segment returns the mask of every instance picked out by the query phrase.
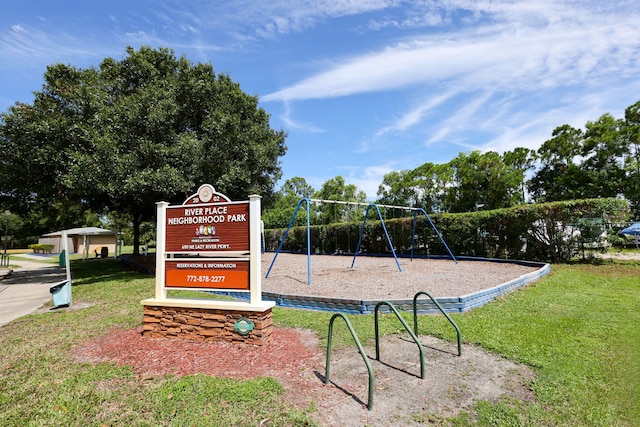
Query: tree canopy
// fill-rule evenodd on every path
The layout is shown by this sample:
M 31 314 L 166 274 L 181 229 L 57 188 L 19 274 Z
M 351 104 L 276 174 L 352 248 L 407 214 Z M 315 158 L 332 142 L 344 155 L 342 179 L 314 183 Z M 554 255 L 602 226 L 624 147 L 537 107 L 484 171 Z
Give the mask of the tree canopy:
M 347 183 L 342 176 L 337 176 L 324 182 L 320 190 L 316 190 L 301 177 L 295 177 L 287 180 L 276 194 L 275 201 L 265 211 L 262 217 L 267 228 L 279 228 L 286 227 L 290 222 L 301 199 L 320 199 L 326 202 L 312 202 L 309 207 L 310 216 L 309 220 L 311 224 L 324 224 L 353 221 L 360 218 L 364 210 L 364 206 L 350 205 L 331 203 L 333 201 L 342 201 L 362 203 L 366 203 L 366 193 L 358 190 L 356 185 Z M 295 218 L 294 225 L 306 225 L 306 205 L 301 205 Z
M 253 192 L 269 199 L 281 174 L 279 158 L 286 153 L 285 132 L 271 129 L 268 114 L 259 106 L 257 97 L 248 95 L 227 75 L 215 73 L 211 64 L 194 64 L 184 57 L 177 58 L 172 50 L 143 47 L 138 51 L 128 47 L 124 59 L 105 58 L 97 68 L 80 69 L 70 65 L 56 64 L 47 68 L 42 89 L 36 93 L 32 104 L 17 103 L 0 116 L 0 138 L 1 150 L 0 195 L 4 204 L 17 211 L 27 212 L 37 207 L 57 220 L 56 227 L 69 227 L 62 213 L 71 206 L 82 206 L 101 212 L 129 213 L 134 226 L 134 252 L 138 252 L 140 223 L 153 217 L 157 200 L 180 202 L 204 182 L 210 183 L 232 199 L 243 199 Z
M 633 158 L 637 158 L 630 136 L 632 132 L 628 123 L 621 119 L 616 119 L 609 114 L 604 114 L 598 120 L 586 123 L 584 131 L 573 128 L 567 124 L 557 127 L 552 133 L 552 138 L 544 142 L 538 151 L 540 167 L 528 184 L 533 200 L 540 202 L 606 197 L 617 197 L 623 195 L 633 204 L 638 195 L 627 189 L 626 181 L 632 179 L 633 167 Z
M 625 109 L 625 120 L 622 129 L 622 135 L 627 145 L 627 150 L 624 160 L 624 167 L 626 178 L 623 183 L 623 189 L 625 197 L 630 203 L 632 210 L 635 212 L 636 218 L 640 218 L 640 101 Z
M 438 165 L 428 162 L 412 170 L 396 171 L 386 174 L 378 190 L 379 203 L 421 207 L 432 212 L 464 212 L 476 210 L 481 207 L 485 209 L 497 209 L 511 206 L 520 202 L 523 198 L 522 182 L 526 171 L 531 168 L 530 151 L 525 149 L 517 149 L 502 156 L 492 151 L 487 152 L 473 151 L 469 153 L 461 153 L 448 163 Z

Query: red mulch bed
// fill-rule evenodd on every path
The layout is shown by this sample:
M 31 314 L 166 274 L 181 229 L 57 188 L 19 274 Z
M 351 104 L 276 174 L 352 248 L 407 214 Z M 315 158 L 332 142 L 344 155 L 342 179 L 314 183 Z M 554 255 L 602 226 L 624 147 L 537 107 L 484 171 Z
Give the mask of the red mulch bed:
M 241 380 L 260 377 L 274 377 L 285 387 L 285 398 L 293 404 L 305 407 L 315 400 L 322 399 L 328 388 L 319 380 L 319 375 L 324 375 L 324 353 L 318 346 L 318 337 L 311 331 L 286 328 L 274 328 L 271 341 L 261 347 L 240 343 L 216 342 L 197 342 L 178 339 L 152 338 L 141 336 L 142 326 L 134 329 L 124 330 L 113 330 L 102 337 L 85 342 L 81 347 L 74 348 L 73 353 L 76 360 L 83 362 L 113 362 L 120 366 L 131 366 L 139 376 L 177 375 L 182 376 L 195 374 L 234 378 Z
M 314 399 L 309 393 L 312 389 L 324 388 L 317 375 L 317 370 L 322 370 L 323 351 L 319 349 L 317 336 L 311 331 L 286 328 L 274 328 L 272 338 L 266 345 L 257 346 L 240 343 L 216 342 L 200 342 L 175 339 L 142 337 L 142 326 L 134 329 L 111 331 L 103 337 L 87 341 L 80 347 L 73 348 L 73 356 L 81 362 L 113 362 L 120 366 L 131 366 L 138 375 L 144 376 L 167 375 L 206 375 L 242 379 L 262 377 L 274 377 L 285 386 L 287 399 L 293 403 L 307 405 Z
M 256 346 L 239 343 L 217 342 L 197 342 L 178 339 L 152 338 L 141 336 L 142 327 L 128 330 L 112 330 L 103 337 L 86 342 L 79 348 L 74 349 L 74 356 L 79 360 L 89 362 L 114 362 L 119 365 L 130 365 L 137 373 L 145 375 L 158 375 L 171 374 L 180 376 L 198 374 L 243 379 L 274 375 L 283 372 L 287 375 L 295 375 L 309 368 L 310 360 L 319 355 L 321 350 L 312 342 L 318 340 L 310 337 L 313 333 L 299 330 L 274 328 L 272 340 L 265 345 Z

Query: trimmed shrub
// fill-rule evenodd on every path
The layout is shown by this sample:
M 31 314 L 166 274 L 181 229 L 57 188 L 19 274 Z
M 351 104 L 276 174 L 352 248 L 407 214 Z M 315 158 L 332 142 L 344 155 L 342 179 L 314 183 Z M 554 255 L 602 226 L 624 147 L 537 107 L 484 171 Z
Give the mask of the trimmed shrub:
M 46 253 L 51 254 L 55 246 L 54 244 L 32 244 L 28 246 L 28 248 L 33 250 L 34 253 Z

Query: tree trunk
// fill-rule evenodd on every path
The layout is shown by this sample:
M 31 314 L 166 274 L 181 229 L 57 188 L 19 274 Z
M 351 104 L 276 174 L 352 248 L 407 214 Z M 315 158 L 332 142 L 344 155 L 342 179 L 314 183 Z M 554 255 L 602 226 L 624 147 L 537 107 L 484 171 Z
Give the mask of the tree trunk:
M 142 215 L 138 212 L 133 214 L 133 255 L 136 256 L 140 255 L 140 228 L 142 220 Z

